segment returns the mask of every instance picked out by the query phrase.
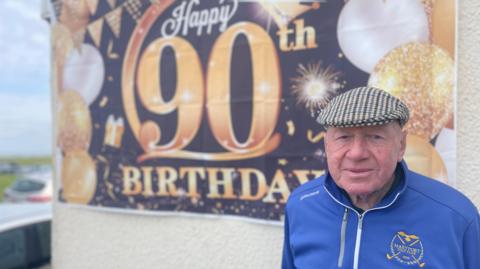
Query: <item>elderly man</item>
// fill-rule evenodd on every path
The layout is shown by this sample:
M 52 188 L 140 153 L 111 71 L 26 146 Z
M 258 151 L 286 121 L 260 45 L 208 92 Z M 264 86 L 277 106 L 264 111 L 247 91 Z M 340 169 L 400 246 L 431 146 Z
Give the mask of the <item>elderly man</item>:
M 334 98 L 319 115 L 318 122 L 326 128 L 325 142 L 328 170 L 326 174 L 297 188 L 290 197 L 286 207 L 285 220 L 285 233 L 282 268 L 307 268 L 330 269 L 334 268 L 373 269 L 402 268 L 469 269 L 480 269 L 480 219 L 476 207 L 463 195 L 449 186 L 411 171 L 402 159 L 406 149 L 406 132 L 401 129 L 408 122 L 409 110 L 401 101 L 382 90 L 369 87 L 361 87 L 349 91 Z

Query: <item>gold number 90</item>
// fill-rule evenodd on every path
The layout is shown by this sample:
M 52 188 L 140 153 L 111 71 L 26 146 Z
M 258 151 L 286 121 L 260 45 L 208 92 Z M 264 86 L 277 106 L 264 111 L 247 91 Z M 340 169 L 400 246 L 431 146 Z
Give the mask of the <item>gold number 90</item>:
M 227 160 L 249 158 L 270 152 L 276 148 L 280 141 L 280 136 L 274 133 L 280 111 L 281 87 L 279 65 L 275 47 L 269 35 L 258 25 L 248 22 L 241 22 L 232 26 L 219 36 L 214 45 L 207 65 L 206 84 L 200 60 L 193 46 L 186 40 L 180 37 L 156 39 L 146 48 L 140 58 L 136 80 L 138 96 L 143 106 L 149 111 L 158 115 L 165 115 L 177 111 L 178 115 L 177 129 L 173 138 L 167 143 L 160 145 L 161 127 L 154 121 L 141 122 L 135 105 L 135 97 L 132 78 L 123 78 L 124 103 L 128 121 L 136 138 L 146 153 L 140 160 L 158 157 L 168 157 L 213 160 Z M 232 51 L 236 38 L 241 35 L 245 35 L 251 50 L 253 78 L 252 119 L 248 138 L 243 142 L 238 140 L 234 132 L 231 111 L 231 97 L 230 72 Z M 195 137 L 200 127 L 205 105 L 209 124 L 216 140 L 227 152 L 217 153 L 195 152 L 183 150 Z M 159 73 L 162 53 L 169 46 L 174 52 L 177 77 L 175 95 L 167 102 L 163 99 Z M 128 67 L 124 67 L 123 75 L 132 76 L 128 73 Z M 130 44 L 129 49 L 134 50 L 141 47 Z M 126 54 L 136 56 L 132 50 Z M 126 63 L 135 61 L 126 59 Z

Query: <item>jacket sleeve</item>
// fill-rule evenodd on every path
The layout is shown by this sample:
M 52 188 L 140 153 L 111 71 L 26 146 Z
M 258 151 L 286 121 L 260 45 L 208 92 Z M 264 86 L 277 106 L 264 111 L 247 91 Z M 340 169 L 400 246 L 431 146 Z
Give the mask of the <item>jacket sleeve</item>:
M 282 269 L 295 269 L 294 260 L 293 254 L 290 245 L 290 240 L 289 225 L 289 221 L 287 212 L 285 212 L 284 234 L 283 254 L 282 259 Z
M 480 268 L 480 215 L 477 214 L 475 219 L 470 223 L 465 233 L 464 238 L 464 242 L 463 246 L 464 250 L 463 253 L 464 259 L 465 269 L 476 269 Z

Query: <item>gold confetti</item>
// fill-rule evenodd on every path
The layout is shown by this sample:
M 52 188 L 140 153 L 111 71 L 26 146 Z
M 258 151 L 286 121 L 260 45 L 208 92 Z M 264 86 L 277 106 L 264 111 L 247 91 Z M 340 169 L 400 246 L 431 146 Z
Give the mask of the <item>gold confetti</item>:
M 295 126 L 293 121 L 291 120 L 290 120 L 286 122 L 288 130 L 287 129 L 287 133 L 289 136 L 293 136 L 295 132 Z
M 97 155 L 96 157 L 97 161 L 103 163 L 105 168 L 103 175 L 103 180 L 108 180 L 110 170 L 109 167 L 109 161 L 102 155 Z M 108 184 L 107 187 L 109 187 Z M 112 187 L 113 189 L 113 186 Z
M 108 97 L 106 96 L 104 96 L 101 100 L 99 104 L 100 107 L 105 107 L 108 102 Z
M 119 55 L 118 54 L 113 52 L 113 42 L 111 39 L 108 45 L 107 52 L 108 57 L 111 59 L 115 59 L 119 58 Z
M 314 135 L 313 136 L 313 132 L 310 128 L 307 132 L 307 138 L 310 142 L 315 143 L 319 142 L 324 137 L 325 133 L 326 132 L 319 132 L 318 134 Z

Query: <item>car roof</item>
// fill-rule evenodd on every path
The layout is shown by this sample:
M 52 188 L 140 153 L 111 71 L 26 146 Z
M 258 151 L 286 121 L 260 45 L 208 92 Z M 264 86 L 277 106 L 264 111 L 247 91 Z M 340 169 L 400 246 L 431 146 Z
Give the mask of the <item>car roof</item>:
M 39 181 L 44 182 L 51 181 L 52 179 L 52 175 L 51 171 L 46 171 L 48 172 L 39 172 L 19 174 L 17 176 L 17 180 L 22 180 Z
M 0 232 L 1 232 L 17 227 L 24 226 L 29 224 L 47 221 L 52 219 L 52 203 L 28 203 L 16 204 L 2 203 L 0 206 Z

